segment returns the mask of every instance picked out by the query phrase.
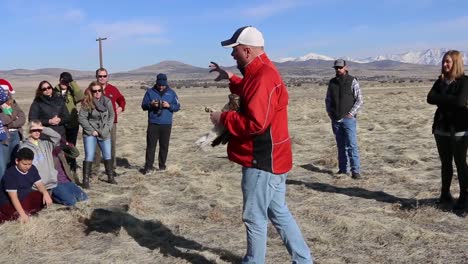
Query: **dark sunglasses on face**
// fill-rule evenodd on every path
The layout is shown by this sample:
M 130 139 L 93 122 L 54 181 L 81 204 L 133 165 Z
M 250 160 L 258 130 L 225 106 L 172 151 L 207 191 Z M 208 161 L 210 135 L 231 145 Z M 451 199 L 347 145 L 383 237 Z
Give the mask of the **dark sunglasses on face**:
M 333 68 L 335 68 L 335 70 L 339 69 L 340 70 L 344 68 L 345 67 L 337 66 Z
M 42 132 L 42 129 L 32 129 L 31 128 L 30 133 L 37 132 Z
M 107 78 L 107 75 L 98 75 L 98 78 Z
M 101 92 L 102 94 L 102 89 L 98 89 L 100 90 L 91 90 L 91 93 L 96 94 L 94 93 Z
M 44 91 L 52 89 L 52 87 L 50 86 L 46 86 L 48 87 L 42 87 L 41 90 Z

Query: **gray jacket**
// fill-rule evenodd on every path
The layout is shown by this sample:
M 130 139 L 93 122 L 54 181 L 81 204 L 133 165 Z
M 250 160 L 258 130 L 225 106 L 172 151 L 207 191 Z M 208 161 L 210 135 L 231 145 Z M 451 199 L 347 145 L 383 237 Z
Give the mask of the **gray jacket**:
M 99 134 L 98 139 L 103 140 L 110 138 L 111 132 L 114 122 L 114 112 L 111 100 L 103 95 L 104 104 L 107 110 L 103 112 L 93 109 L 89 111 L 82 105 L 80 110 L 78 114 L 78 120 L 83 129 L 83 136 L 92 136 L 93 131 L 97 131 Z
M 44 184 L 47 189 L 51 189 L 57 186 L 57 179 L 58 171 L 55 169 L 53 156 L 52 153 L 53 149 L 60 144 L 61 135 L 49 127 L 44 127 L 41 135 L 41 139 L 38 141 L 38 145 L 33 144 L 35 143 L 30 142 L 28 138 L 22 141 L 19 148 L 29 148 L 34 152 L 34 156 L 33 165 L 35 165 Z

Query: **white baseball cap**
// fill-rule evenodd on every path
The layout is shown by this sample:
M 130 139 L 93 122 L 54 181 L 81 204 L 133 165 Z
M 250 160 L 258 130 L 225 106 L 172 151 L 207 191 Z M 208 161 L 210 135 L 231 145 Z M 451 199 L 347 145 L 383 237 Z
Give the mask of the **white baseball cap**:
M 259 47 L 263 47 L 264 45 L 264 39 L 262 34 L 259 30 L 254 27 L 250 26 L 246 26 L 238 29 L 236 31 L 230 39 L 221 42 L 221 45 L 226 48 L 231 48 L 241 44 L 251 46 Z

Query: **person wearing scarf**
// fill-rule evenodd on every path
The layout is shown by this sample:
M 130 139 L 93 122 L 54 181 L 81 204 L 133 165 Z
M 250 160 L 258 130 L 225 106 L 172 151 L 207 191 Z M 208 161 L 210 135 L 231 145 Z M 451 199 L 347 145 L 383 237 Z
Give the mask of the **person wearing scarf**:
M 116 184 L 114 177 L 111 155 L 111 132 L 115 114 L 113 109 L 111 100 L 103 95 L 103 91 L 102 87 L 98 82 L 94 81 L 88 87 L 85 91 L 85 97 L 81 104 L 81 108 L 78 114 L 78 120 L 83 129 L 83 139 L 85 154 L 85 158 L 83 162 L 83 181 L 82 186 L 87 189 L 90 188 L 89 179 L 92 166 L 95 155 L 96 146 L 99 145 L 104 160 L 105 170 L 108 177 L 108 182 L 112 184 Z

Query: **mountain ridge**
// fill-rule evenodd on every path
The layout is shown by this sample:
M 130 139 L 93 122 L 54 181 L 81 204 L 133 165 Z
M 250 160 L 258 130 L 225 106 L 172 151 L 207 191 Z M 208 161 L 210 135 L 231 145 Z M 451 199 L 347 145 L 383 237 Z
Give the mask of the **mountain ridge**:
M 209 74 L 209 69 L 194 66 L 178 61 L 162 61 L 158 63 L 141 67 L 128 71 L 110 73 L 111 79 L 134 80 L 153 80 L 157 74 L 162 72 L 167 74 L 170 79 L 201 79 L 205 80 L 209 79 L 213 79 L 213 74 Z M 348 62 L 351 73 L 356 75 L 369 77 L 382 75 L 391 76 L 407 77 L 424 76 L 437 76 L 441 68 L 433 65 L 412 64 L 389 60 L 381 60 L 366 63 Z M 285 77 L 312 77 L 317 78 L 328 77 L 334 75 L 333 67 L 333 60 L 313 59 L 303 60 L 279 62 L 274 62 L 279 71 Z M 20 69 L 16 69 L 4 71 L 0 71 L 2 78 L 10 79 L 27 78 L 34 80 L 41 79 L 56 80 L 62 71 L 66 71 L 71 72 L 74 78 L 78 80 L 83 79 L 94 79 L 95 71 L 84 71 L 68 69 L 54 68 L 45 68 L 36 70 Z M 236 66 L 224 67 L 227 70 L 238 73 Z
M 333 57 L 325 55 L 314 53 L 309 53 L 303 56 L 295 58 L 291 57 L 281 58 L 273 60 L 280 63 L 290 61 L 296 61 L 294 62 L 302 61 L 310 59 L 318 59 L 329 60 L 342 59 L 359 63 L 368 63 L 376 61 L 380 61 L 389 60 L 401 62 L 406 63 L 428 65 L 440 65 L 442 60 L 443 55 L 450 49 L 446 48 L 434 48 L 428 49 L 411 51 L 395 54 L 390 54 L 380 55 L 369 57 L 363 58 L 341 57 Z M 462 51 L 463 55 L 464 64 L 468 64 L 468 52 Z

